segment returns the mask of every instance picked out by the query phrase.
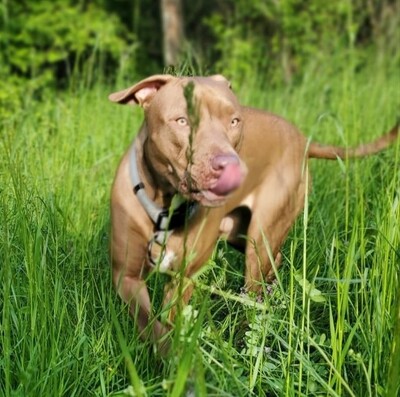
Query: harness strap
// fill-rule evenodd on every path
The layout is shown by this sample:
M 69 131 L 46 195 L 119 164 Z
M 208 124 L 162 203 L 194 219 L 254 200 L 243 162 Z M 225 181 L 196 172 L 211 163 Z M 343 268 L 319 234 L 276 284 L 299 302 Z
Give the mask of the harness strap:
M 145 190 L 145 185 L 140 179 L 137 166 L 137 160 L 135 146 L 133 144 L 130 154 L 129 164 L 131 181 L 133 186 L 133 192 L 136 196 L 155 226 L 155 231 L 152 238 L 148 241 L 147 251 L 148 259 L 151 266 L 161 271 L 165 271 L 168 267 L 173 258 L 167 258 L 165 249 L 167 241 L 173 230 L 184 226 L 186 222 L 193 218 L 197 212 L 199 205 L 197 202 L 184 200 L 178 193 L 173 197 L 170 208 L 166 209 L 159 206 L 148 197 Z
M 154 268 L 156 268 L 162 264 L 165 258 L 165 249 L 166 243 L 169 237 L 172 233 L 172 231 L 156 231 L 151 239 L 148 243 L 147 249 L 147 253 L 150 265 Z

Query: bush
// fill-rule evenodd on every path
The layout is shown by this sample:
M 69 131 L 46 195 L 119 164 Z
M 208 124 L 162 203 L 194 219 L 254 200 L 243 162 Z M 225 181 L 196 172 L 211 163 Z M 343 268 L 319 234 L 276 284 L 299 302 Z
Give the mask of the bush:
M 344 0 L 329 2 L 322 0 L 312 0 L 305 2 L 301 0 L 290 0 L 271 2 L 256 0 L 226 0 L 210 3 L 203 0 L 202 5 L 208 5 L 211 10 L 203 20 L 203 28 L 195 30 L 190 24 L 187 30 L 199 53 L 204 53 L 204 58 L 213 65 L 214 70 L 228 75 L 238 81 L 242 81 L 256 75 L 258 70 L 262 75 L 268 73 L 270 83 L 289 82 L 303 73 L 311 61 L 319 61 L 334 54 L 344 53 L 348 50 L 367 50 L 372 46 L 380 53 L 391 54 L 399 59 L 397 48 L 400 21 L 398 3 L 392 0 L 387 0 L 380 2 L 368 2 L 368 6 L 361 0 L 351 2 Z M 192 15 L 189 19 L 193 25 L 196 20 Z M 191 14 L 188 6 L 186 12 Z M 202 8 L 199 13 L 206 12 Z
M 0 78 L 1 84 L 0 111 L 3 115 L 23 99 L 15 96 L 38 94 L 44 87 L 52 85 L 65 87 L 69 80 L 75 75 L 84 76 L 86 85 L 91 83 L 95 73 L 101 73 L 115 68 L 121 64 L 121 59 L 135 50 L 135 39 L 115 15 L 106 12 L 93 2 L 86 6 L 66 0 L 53 1 L 43 0 L 38 2 L 13 2 L 7 7 L 5 2 L 0 10 L 0 16 L 3 25 L 0 37 Z M 136 66 L 130 61 L 130 68 Z

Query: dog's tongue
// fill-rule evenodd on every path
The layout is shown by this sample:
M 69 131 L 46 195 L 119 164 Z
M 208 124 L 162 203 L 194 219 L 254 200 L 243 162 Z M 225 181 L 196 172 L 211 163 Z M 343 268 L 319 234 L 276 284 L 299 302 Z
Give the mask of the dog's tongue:
M 238 188 L 242 181 L 242 175 L 240 167 L 238 164 L 228 164 L 225 168 L 217 181 L 216 185 L 209 189 L 212 193 L 219 195 L 226 195 Z

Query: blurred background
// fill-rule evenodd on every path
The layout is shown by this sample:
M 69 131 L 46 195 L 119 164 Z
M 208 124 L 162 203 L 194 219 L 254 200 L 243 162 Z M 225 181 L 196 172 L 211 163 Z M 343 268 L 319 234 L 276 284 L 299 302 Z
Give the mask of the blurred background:
M 77 82 L 89 86 L 100 80 L 114 83 L 132 82 L 137 78 L 160 72 L 191 73 L 223 73 L 240 84 L 251 77 L 260 76 L 269 86 L 295 83 L 310 65 L 326 64 L 332 58 L 339 69 L 350 53 L 356 55 L 354 67 L 361 69 L 371 58 L 382 57 L 391 58 L 391 64 L 399 66 L 400 20 L 399 0 L 338 0 L 334 1 L 314 0 L 305 1 L 299 0 L 106 0 L 2 0 L 0 4 L 0 106 L 4 109 L 19 106 L 26 96 L 42 96 L 47 88 L 63 89 Z

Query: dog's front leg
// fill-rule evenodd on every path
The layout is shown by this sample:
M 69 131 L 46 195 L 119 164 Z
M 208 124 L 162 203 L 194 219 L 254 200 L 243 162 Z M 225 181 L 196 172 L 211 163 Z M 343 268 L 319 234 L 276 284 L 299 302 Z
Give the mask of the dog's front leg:
M 172 235 L 168 244 L 169 248 L 172 247 L 174 252 L 179 252 L 174 268 L 175 275 L 171 281 L 167 284 L 164 293 L 164 300 L 163 305 L 168 314 L 168 320 L 173 323 L 179 309 L 187 305 L 192 295 L 194 289 L 194 285 L 191 278 L 206 262 L 210 258 L 220 233 L 219 229 L 220 217 L 216 216 L 211 217 L 205 216 L 205 224 L 200 224 L 190 232 L 185 241 L 186 246 L 186 250 L 182 248 L 183 235 L 179 234 Z M 207 229 L 207 233 L 203 232 Z
M 114 281 L 116 284 L 118 293 L 124 302 L 128 303 L 130 313 L 134 320 L 140 332 L 140 336 L 144 339 L 149 339 L 157 343 L 158 343 L 160 350 L 166 350 L 168 343 L 163 337 L 168 333 L 169 329 L 160 322 L 156 318 L 152 317 L 151 310 L 151 302 L 146 284 L 144 280 L 129 274 L 118 274 L 120 273 L 114 275 Z
M 129 304 L 129 310 L 132 317 L 134 318 L 139 329 L 144 338 L 150 337 L 152 340 L 156 340 L 165 334 L 166 328 L 156 320 L 150 327 L 149 322 L 151 314 L 151 303 L 147 287 L 145 281 L 129 275 L 124 275 L 119 283 L 118 292 L 122 299 Z

